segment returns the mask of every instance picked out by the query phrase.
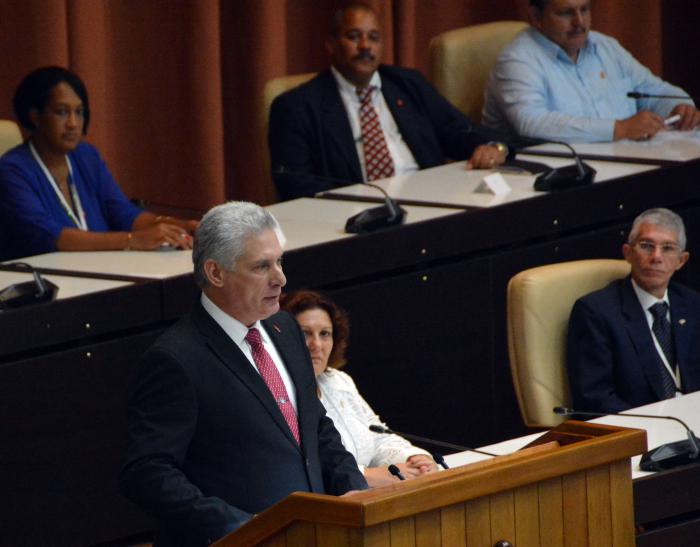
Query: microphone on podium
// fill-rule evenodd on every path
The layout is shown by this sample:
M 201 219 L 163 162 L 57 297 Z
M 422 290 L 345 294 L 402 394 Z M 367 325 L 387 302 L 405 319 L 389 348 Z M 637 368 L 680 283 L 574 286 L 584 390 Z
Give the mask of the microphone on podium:
M 416 435 L 396 431 L 389 428 L 374 424 L 369 425 L 370 431 L 377 433 L 395 434 L 410 440 L 427 443 L 433 445 L 458 451 L 469 451 L 489 456 L 495 457 L 499 455 L 485 451 L 441 441 L 436 440 Z M 438 453 L 431 453 L 432 456 L 435 461 L 445 469 L 449 468 L 442 455 Z
M 396 465 L 392 464 L 388 466 L 388 471 L 393 475 L 397 477 L 400 481 L 406 480 L 405 478 Z
M 685 428 L 688 439 L 664 444 L 645 453 L 640 462 L 640 469 L 647 471 L 659 471 L 673 468 L 678 466 L 697 462 L 700 451 L 700 441 L 686 423 L 675 417 L 633 413 L 604 413 L 580 411 L 559 406 L 553 408 L 553 412 L 558 415 L 567 416 L 574 415 L 598 417 L 609 416 L 635 417 L 656 419 L 671 420 L 678 422 Z

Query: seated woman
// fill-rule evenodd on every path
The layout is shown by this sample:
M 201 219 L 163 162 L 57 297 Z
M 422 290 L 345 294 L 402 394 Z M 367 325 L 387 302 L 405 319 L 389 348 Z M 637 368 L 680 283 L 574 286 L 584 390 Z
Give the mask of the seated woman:
M 66 69 L 58 67 L 44 67 L 34 71 L 24 78 L 15 92 L 14 110 L 19 122 L 29 133 L 28 141 L 12 149 L 0 158 L 0 261 L 47 252 L 131 249 L 148 250 L 166 245 L 183 249 L 192 248 L 192 234 L 198 223 L 194 221 L 163 217 L 139 209 L 129 202 L 119 188 L 96 149 L 80 140 L 87 132 L 90 119 L 90 110 L 86 88 L 78 76 Z
M 345 364 L 344 354 L 349 336 L 349 327 L 346 315 L 340 308 L 320 294 L 309 291 L 300 291 L 281 296 L 281 307 L 295 316 L 305 336 L 317 379 L 319 396 L 340 434 L 346 449 L 354 455 L 370 486 L 380 486 L 397 480 L 388 470 L 388 465 L 395 464 L 406 479 L 414 478 L 424 473 L 436 470 L 436 465 L 428 452 L 414 446 L 406 440 L 396 434 L 377 434 L 369 430 L 369 425 L 374 424 L 385 426 L 369 405 L 360 395 L 351 377 L 338 369 Z

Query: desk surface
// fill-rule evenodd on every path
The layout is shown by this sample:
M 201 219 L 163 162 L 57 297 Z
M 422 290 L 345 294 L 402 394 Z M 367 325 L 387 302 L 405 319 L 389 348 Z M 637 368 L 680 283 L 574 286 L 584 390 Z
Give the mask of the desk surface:
M 658 419 L 614 416 L 605 416 L 590 421 L 623 427 L 645 429 L 647 433 L 648 449 L 652 449 L 667 443 L 686 439 L 686 431 L 681 425 L 672 420 L 662 420 Z M 646 414 L 657 416 L 673 416 L 681 419 L 694 431 L 700 430 L 700 391 L 683 396 L 646 405 L 629 411 L 633 413 Z M 518 450 L 539 437 L 541 433 L 530 435 L 508 440 L 481 448 L 486 451 L 501 455 L 507 454 Z M 444 457 L 451 467 L 458 466 L 490 458 L 474 452 L 460 452 Z M 639 469 L 640 456 L 632 457 L 632 469 L 633 479 L 654 474 Z
M 80 278 L 57 275 L 43 275 L 42 277 L 58 286 L 59 290 L 57 296 L 59 300 L 88 294 L 133 284 L 130 282 L 98 279 Z M 26 273 L 4 271 L 0 271 L 0 289 L 4 288 L 12 284 L 16 284 L 33 280 L 33 275 Z
M 171 250 L 153 251 L 155 252 L 124 251 L 62 252 L 50 253 L 19 259 L 37 268 L 52 270 L 117 276 L 128 278 L 141 278 L 162 279 L 192 273 L 191 251 Z M 354 235 L 343 232 L 347 218 L 372 206 L 364 202 L 343 201 L 302 198 L 265 207 L 278 219 L 287 239 L 285 246 L 286 251 L 347 238 Z M 459 209 L 429 207 L 406 206 L 405 225 L 463 212 Z
M 578 154 L 584 157 L 606 158 L 612 161 L 628 161 L 636 159 L 649 161 L 670 162 L 681 162 L 700 158 L 700 131 L 695 130 L 690 132 L 666 131 L 659 133 L 653 138 L 647 141 L 634 141 L 626 140 L 604 143 L 571 143 Z M 526 149 L 539 153 L 552 153 L 557 155 L 564 154 L 568 155 L 569 151 L 561 145 L 553 144 L 544 144 Z M 519 153 L 518 158 L 522 157 Z
M 533 189 L 535 176 L 521 174 L 501 173 L 512 189 L 508 194 L 499 196 L 475 191 L 480 185 L 485 176 L 496 171 L 488 170 L 468 170 L 464 161 L 449 164 L 419 171 L 412 174 L 384 179 L 374 183 L 385 189 L 393 198 L 405 203 L 436 204 L 451 207 L 474 208 L 485 208 L 546 195 Z M 596 161 L 589 161 L 590 165 L 597 170 L 596 183 L 654 170 L 657 166 L 649 165 Z M 377 201 L 381 199 L 377 190 L 365 184 L 357 184 L 320 193 L 320 197 L 356 199 L 369 199 Z M 518 155 L 519 159 L 544 163 L 552 167 L 559 167 L 571 164 L 572 159 L 540 156 Z

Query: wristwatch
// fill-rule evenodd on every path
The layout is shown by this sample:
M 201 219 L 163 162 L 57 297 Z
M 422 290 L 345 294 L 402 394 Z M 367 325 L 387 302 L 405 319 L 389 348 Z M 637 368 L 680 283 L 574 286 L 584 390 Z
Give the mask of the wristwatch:
M 509 153 L 509 149 L 507 145 L 501 142 L 495 141 L 491 141 L 487 143 L 488 146 L 492 146 L 494 147 L 506 157 L 507 157 Z

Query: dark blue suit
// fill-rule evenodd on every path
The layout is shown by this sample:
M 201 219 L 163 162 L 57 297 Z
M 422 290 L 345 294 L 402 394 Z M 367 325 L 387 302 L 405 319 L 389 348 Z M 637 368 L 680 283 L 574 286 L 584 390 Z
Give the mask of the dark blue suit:
M 308 82 L 277 97 L 271 106 L 268 139 L 273 177 L 281 199 L 285 200 L 305 196 L 312 196 L 318 192 L 363 181 L 361 168 L 347 113 L 331 71 L 327 69 Z M 382 64 L 378 70 L 382 81 L 382 93 L 404 140 L 421 169 L 442 165 L 447 159 L 464 160 L 469 158 L 476 147 L 493 140 L 504 140 L 491 131 L 475 124 L 439 94 L 431 84 L 417 71 Z
M 297 408 L 302 446 L 296 443 L 272 395 L 263 380 L 237 346 L 198 303 L 194 311 L 166 332 L 144 355 L 129 400 L 129 438 L 128 457 L 121 476 L 122 488 L 127 496 L 158 519 L 159 528 L 156 546 L 192 546 L 205 545 L 216 540 L 295 491 L 342 494 L 352 489 L 366 489 L 366 483 L 353 458 L 343 447 L 339 436 L 318 398 L 314 374 L 302 333 L 292 317 L 282 311 L 262 323 L 283 359 L 296 388 Z
M 605 288 L 587 295 L 576 302 L 571 313 L 567 338 L 567 368 L 574 409 L 611 413 L 662 400 L 660 360 L 642 307 L 631 284 L 631 278 L 627 277 L 612 283 Z M 671 283 L 668 290 L 672 328 L 683 391 L 690 392 L 700 390 L 700 294 L 675 283 Z

